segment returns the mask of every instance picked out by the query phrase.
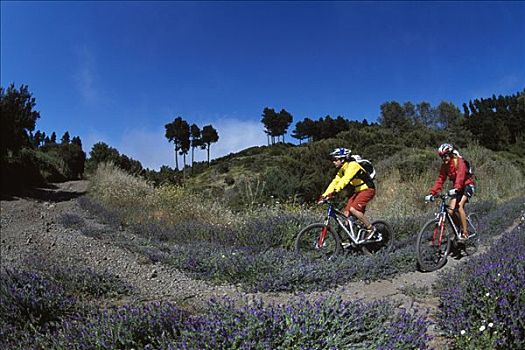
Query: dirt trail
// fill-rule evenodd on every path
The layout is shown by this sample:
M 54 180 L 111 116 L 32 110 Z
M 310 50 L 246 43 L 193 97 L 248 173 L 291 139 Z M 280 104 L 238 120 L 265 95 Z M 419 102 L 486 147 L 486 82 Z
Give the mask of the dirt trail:
M 179 271 L 166 265 L 149 263 L 140 255 L 114 245 L 109 241 L 83 236 L 78 230 L 62 227 L 59 218 L 64 214 L 75 214 L 82 218 L 90 225 L 101 225 L 96 219 L 80 207 L 77 199 L 87 191 L 88 181 L 72 181 L 53 185 L 53 187 L 34 190 L 26 196 L 3 199 L 0 203 L 1 214 L 0 255 L 1 267 L 17 266 L 37 255 L 43 255 L 67 264 L 78 264 L 91 267 L 99 272 L 111 272 L 132 285 L 137 291 L 129 300 L 168 300 L 193 309 L 203 309 L 210 298 L 227 296 L 236 299 L 252 296 L 262 298 L 265 302 L 282 304 L 295 299 L 306 298 L 314 300 L 322 296 L 339 295 L 346 300 L 357 300 L 366 298 L 367 300 L 388 299 L 407 309 L 434 312 L 438 305 L 438 301 L 430 297 L 431 287 L 438 277 L 438 272 L 427 273 L 413 272 L 400 275 L 391 280 L 384 280 L 367 283 L 362 281 L 348 283 L 332 290 L 301 295 L 285 293 L 268 293 L 246 294 L 234 286 L 212 286 L 205 282 L 191 279 Z M 450 269 L 461 262 L 450 257 L 442 271 Z M 126 234 L 133 240 L 133 234 L 122 231 Z
M 211 286 L 204 282 L 194 280 L 171 267 L 160 264 L 153 264 L 142 256 L 113 244 L 110 240 L 92 238 L 81 234 L 78 230 L 67 228 L 60 224 L 60 217 L 65 214 L 78 215 L 88 226 L 103 227 L 94 217 L 79 206 L 77 198 L 87 191 L 88 181 L 73 181 L 53 185 L 57 188 L 39 189 L 34 191 L 26 197 L 17 197 L 0 201 L 1 215 L 0 257 L 2 267 L 19 266 L 26 260 L 41 256 L 71 265 L 88 266 L 99 272 L 110 272 L 130 284 L 137 290 L 131 298 L 135 300 L 168 300 L 180 303 L 193 301 L 204 304 L 212 296 L 235 296 L 239 293 L 236 288 L 228 286 Z M 129 233 L 130 240 L 135 238 Z M 128 235 L 123 231 L 118 234 Z

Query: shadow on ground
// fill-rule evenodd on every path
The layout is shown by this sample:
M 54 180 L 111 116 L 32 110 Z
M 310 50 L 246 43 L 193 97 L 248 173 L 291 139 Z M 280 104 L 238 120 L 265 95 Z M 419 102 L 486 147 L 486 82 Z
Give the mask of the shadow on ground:
M 28 198 L 35 199 L 40 201 L 44 201 L 57 203 L 59 202 L 68 201 L 72 199 L 77 198 L 85 194 L 87 192 L 78 192 L 72 191 L 56 190 L 60 187 L 51 184 L 47 185 L 33 188 L 28 188 L 9 191 L 6 192 L 2 191 L 1 200 L 6 200 L 8 201 L 15 200 L 18 198 Z

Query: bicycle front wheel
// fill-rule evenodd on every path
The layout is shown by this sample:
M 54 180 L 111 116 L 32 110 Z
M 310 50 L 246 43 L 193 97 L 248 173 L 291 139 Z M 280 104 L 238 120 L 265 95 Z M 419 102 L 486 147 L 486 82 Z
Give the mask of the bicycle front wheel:
M 295 251 L 306 258 L 313 259 L 329 259 L 339 254 L 341 250 L 341 240 L 338 234 L 333 229 L 333 228 L 322 223 L 315 223 L 306 227 L 300 231 L 296 238 L 295 245 Z M 322 240 L 320 241 L 320 236 L 324 236 Z
M 440 226 L 438 219 L 432 219 L 424 225 L 418 236 L 416 246 L 418 263 L 421 270 L 429 272 L 434 271 L 442 267 L 446 262 L 447 257 L 450 251 L 451 243 L 447 225 Z

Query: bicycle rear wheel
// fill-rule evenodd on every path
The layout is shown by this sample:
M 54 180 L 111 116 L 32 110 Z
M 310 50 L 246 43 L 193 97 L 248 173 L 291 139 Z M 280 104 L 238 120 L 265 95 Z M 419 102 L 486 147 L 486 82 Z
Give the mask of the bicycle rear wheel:
M 416 246 L 416 250 L 418 262 L 420 269 L 427 272 L 434 271 L 442 267 L 446 262 L 447 257 L 450 251 L 451 243 L 447 225 L 440 227 L 438 219 L 432 219 L 424 225 L 418 236 Z M 442 228 L 444 232 L 440 232 Z
M 479 245 L 480 241 L 479 224 L 479 216 L 475 213 L 470 213 L 467 217 L 467 223 L 469 230 L 469 237 L 465 243 L 465 252 L 467 255 L 471 255 L 477 252 Z
M 333 228 L 322 223 L 315 223 L 306 227 L 298 233 L 295 243 L 295 251 L 305 257 L 312 259 L 329 259 L 339 254 L 341 250 L 341 240 L 338 234 L 333 229 Z M 321 245 L 319 245 L 319 239 L 325 229 L 326 230 L 324 239 Z
M 394 235 L 393 231 L 388 223 L 382 220 L 377 220 L 372 223 L 376 230 L 375 236 L 381 237 L 381 240 L 377 242 L 373 242 L 376 237 L 373 237 L 369 240 L 372 241 L 361 246 L 361 251 L 366 254 L 371 255 L 376 254 L 382 252 L 389 252 L 392 250 L 394 241 Z

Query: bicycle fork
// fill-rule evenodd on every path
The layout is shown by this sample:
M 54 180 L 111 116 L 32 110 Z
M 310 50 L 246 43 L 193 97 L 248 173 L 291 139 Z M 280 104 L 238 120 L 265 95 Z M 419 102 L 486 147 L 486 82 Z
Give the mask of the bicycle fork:
M 435 245 L 436 243 L 436 238 L 438 247 L 441 247 L 445 225 L 445 218 L 444 214 L 439 216 L 438 224 L 435 226 L 433 235 L 432 240 L 432 244 Z M 439 235 L 438 237 L 438 233 L 439 231 Z
M 322 228 L 319 236 L 316 243 L 316 247 L 317 249 L 321 249 L 324 245 L 324 242 L 328 232 L 329 223 L 329 219 L 326 219 Z
M 319 249 L 323 247 L 324 243 L 324 241 L 326 237 L 328 231 L 328 227 L 326 224 L 321 230 L 320 235 L 317 241 L 316 247 L 319 248 Z

